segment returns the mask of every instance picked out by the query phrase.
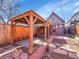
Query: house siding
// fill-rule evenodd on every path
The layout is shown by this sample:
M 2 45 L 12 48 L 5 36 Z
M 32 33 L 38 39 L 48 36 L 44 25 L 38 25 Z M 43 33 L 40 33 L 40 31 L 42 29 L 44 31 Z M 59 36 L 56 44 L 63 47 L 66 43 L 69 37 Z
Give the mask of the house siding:
M 68 26 L 69 26 L 68 29 L 70 29 L 70 31 L 71 33 L 68 34 L 73 34 L 73 35 L 76 35 L 79 36 L 79 12 L 77 12 L 76 14 L 73 15 L 69 21 L 68 23 L 69 23 L 69 25 Z M 72 30 L 72 29 L 74 29 Z M 70 26 L 69 25 L 70 25 Z M 74 26 L 73 26 L 74 25 Z
M 64 34 L 65 31 L 63 30 L 65 29 L 64 25 L 65 21 L 64 23 L 63 20 L 58 16 L 54 13 L 52 14 L 51 15 L 48 19 L 48 22 L 51 23 L 52 27 L 53 33 L 60 34 L 58 35 L 63 34 Z

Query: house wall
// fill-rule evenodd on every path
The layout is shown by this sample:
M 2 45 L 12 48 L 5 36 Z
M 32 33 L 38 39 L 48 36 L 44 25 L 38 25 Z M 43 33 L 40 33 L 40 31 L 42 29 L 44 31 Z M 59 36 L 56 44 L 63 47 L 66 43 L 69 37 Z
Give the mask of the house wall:
M 58 35 L 64 34 L 65 30 L 65 29 L 64 25 L 52 25 L 52 34 L 55 33 Z
M 77 14 L 74 14 L 68 23 L 71 25 L 69 26 L 68 24 L 69 28 L 69 29 L 73 29 L 75 30 L 70 30 L 72 33 L 69 33 L 74 35 L 75 35 L 76 32 L 79 37 L 79 12 L 75 13 Z M 71 26 L 74 24 L 76 26 Z M 76 22 L 76 23 L 75 24 L 75 22 Z M 73 33 L 74 32 L 74 34 Z
M 51 29 L 56 31 L 53 31 L 57 33 L 55 34 L 64 34 L 64 28 L 65 30 L 64 23 L 61 18 L 60 18 L 57 16 L 53 14 L 48 20 L 49 23 L 51 23 L 53 28 Z

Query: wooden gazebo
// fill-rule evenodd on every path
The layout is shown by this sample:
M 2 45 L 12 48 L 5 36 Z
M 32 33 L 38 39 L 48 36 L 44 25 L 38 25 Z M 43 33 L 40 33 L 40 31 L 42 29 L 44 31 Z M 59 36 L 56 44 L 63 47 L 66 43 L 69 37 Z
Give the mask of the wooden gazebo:
M 45 32 L 44 36 L 45 34 L 45 40 L 47 36 L 47 29 L 48 25 L 46 21 L 40 16 L 32 10 L 30 10 L 17 16 L 13 17 L 10 19 L 9 19 L 8 23 L 11 24 L 11 29 L 12 27 L 11 34 L 12 34 L 11 37 L 15 40 L 13 37 L 14 35 L 13 36 L 14 32 L 15 31 L 12 31 L 16 29 L 13 29 L 13 26 L 17 25 L 19 23 L 20 24 L 24 24 L 24 27 L 25 25 L 28 29 L 28 33 L 27 34 L 29 37 L 29 51 L 30 53 L 33 52 L 33 36 L 36 29 L 33 27 L 38 24 L 38 26 L 44 26 L 45 27 L 44 30 L 45 28 L 44 34 Z M 20 30 L 19 28 L 18 30 Z M 34 29 L 35 29 L 35 30 L 34 31 Z M 25 33 L 25 32 L 24 31 L 24 33 Z M 20 35 L 21 37 L 21 34 Z M 19 39 L 19 38 L 18 37 L 18 39 Z

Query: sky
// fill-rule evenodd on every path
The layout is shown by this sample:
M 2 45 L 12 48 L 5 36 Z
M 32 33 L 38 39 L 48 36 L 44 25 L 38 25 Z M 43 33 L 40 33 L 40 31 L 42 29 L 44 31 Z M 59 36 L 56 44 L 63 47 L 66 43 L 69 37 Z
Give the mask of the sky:
M 79 0 L 20 0 L 19 3 L 21 6 L 19 12 L 20 13 L 22 13 L 31 9 L 33 10 L 45 19 L 47 19 L 52 12 L 54 12 L 64 20 L 67 21 L 77 12 L 78 12 L 79 8 Z

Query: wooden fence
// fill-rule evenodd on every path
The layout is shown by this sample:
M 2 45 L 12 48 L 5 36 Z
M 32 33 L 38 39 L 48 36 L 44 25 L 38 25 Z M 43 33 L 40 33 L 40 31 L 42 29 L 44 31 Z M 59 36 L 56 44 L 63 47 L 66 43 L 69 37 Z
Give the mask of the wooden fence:
M 14 42 L 20 40 L 27 39 L 28 38 L 30 33 L 29 30 L 28 26 L 24 26 L 18 25 L 12 26 L 8 24 L 4 25 L 6 24 L 0 24 L 0 44 L 5 44 Z M 34 35 L 35 33 L 35 28 L 34 30 Z
M 79 37 L 79 25 L 76 25 L 77 34 Z

